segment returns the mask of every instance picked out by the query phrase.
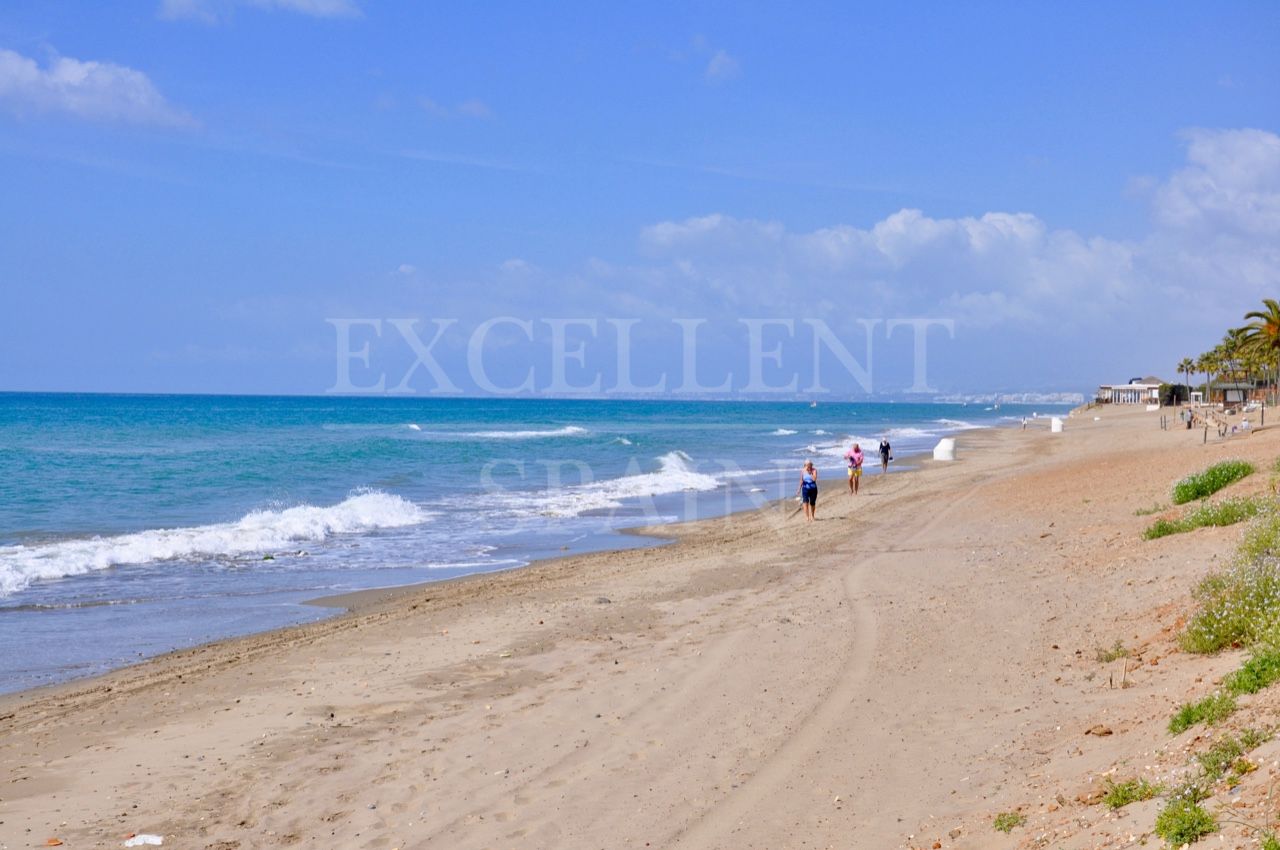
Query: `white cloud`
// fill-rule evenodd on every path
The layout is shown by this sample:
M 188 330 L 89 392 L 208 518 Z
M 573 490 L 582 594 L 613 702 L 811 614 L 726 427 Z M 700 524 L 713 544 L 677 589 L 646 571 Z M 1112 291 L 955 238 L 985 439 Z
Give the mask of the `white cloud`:
M 1199 130 L 1187 132 L 1187 164 L 1163 180 L 1151 181 L 1144 189 L 1151 202 L 1151 230 L 1139 240 L 1122 240 L 1057 228 L 1032 213 L 996 211 L 974 216 L 935 219 L 916 209 L 901 209 L 866 227 L 840 223 L 808 231 L 792 231 L 779 222 L 737 218 L 721 213 L 656 223 L 640 231 L 639 245 L 668 283 L 654 287 L 654 302 L 692 311 L 714 298 L 732 309 L 771 308 L 792 316 L 819 307 L 826 297 L 860 315 L 944 315 L 971 329 L 1010 327 L 1057 336 L 1074 333 L 1113 341 L 1137 327 L 1164 327 L 1170 332 L 1208 326 L 1219 332 L 1264 298 L 1280 290 L 1280 136 L 1261 130 Z
M 396 268 L 396 273 L 403 276 L 411 276 L 415 274 L 417 270 L 416 266 L 406 263 L 402 263 Z
M 511 258 L 502 262 L 499 267 L 501 271 L 511 274 L 525 274 L 535 271 L 535 267 L 524 259 L 518 258 Z
M 842 224 L 807 232 L 791 232 L 780 224 L 713 215 L 654 225 L 641 232 L 641 243 L 647 253 L 671 261 L 672 271 L 726 294 L 741 303 L 814 305 L 816 291 L 833 292 L 879 312 L 947 308 L 956 319 L 984 328 L 1009 320 L 1025 321 L 1036 315 L 1048 320 L 1080 300 L 1089 306 L 1072 310 L 1074 320 L 1129 298 L 1126 274 L 1132 249 L 1122 243 L 1085 239 L 1068 230 L 1051 230 L 1043 221 L 1028 213 L 989 213 L 979 217 L 934 219 L 917 210 L 903 209 L 866 228 Z
M 1156 195 L 1155 209 L 1162 223 L 1176 229 L 1215 233 L 1227 232 L 1259 235 L 1280 233 L 1280 137 L 1265 131 L 1253 129 L 1217 131 L 1198 129 L 1185 132 L 1188 166 L 1175 173 Z
M 738 61 L 724 50 L 722 49 L 716 51 L 709 61 L 704 72 L 704 78 L 710 82 L 723 82 L 737 77 L 740 73 L 740 65 Z
M 55 57 L 42 69 L 35 60 L 10 50 L 0 48 L 0 102 L 20 116 L 36 113 L 62 113 L 88 120 L 181 127 L 194 126 L 196 122 L 190 115 L 170 104 L 144 72 L 108 62 L 82 61 L 67 57 Z
M 316 17 L 356 17 L 362 13 L 355 0 L 161 0 L 158 16 L 167 20 L 195 20 L 205 23 L 214 23 L 230 14 L 236 6 L 293 12 Z

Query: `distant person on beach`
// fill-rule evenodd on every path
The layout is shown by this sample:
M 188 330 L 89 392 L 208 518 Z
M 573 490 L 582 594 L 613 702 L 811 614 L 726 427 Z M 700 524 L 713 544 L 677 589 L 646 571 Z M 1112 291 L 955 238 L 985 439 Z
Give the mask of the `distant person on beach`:
M 882 439 L 879 445 L 879 453 L 881 458 L 882 470 L 882 474 L 887 473 L 889 463 L 892 459 L 892 451 L 890 443 L 886 435 Z
M 813 521 L 816 517 L 816 505 L 818 490 L 818 473 L 812 460 L 807 460 L 803 468 L 800 482 L 797 493 L 801 497 L 805 515 L 806 521 Z
M 849 491 L 851 495 L 857 495 L 859 488 L 860 478 L 864 461 L 864 455 L 858 443 L 854 443 L 851 448 L 845 455 L 848 465 Z

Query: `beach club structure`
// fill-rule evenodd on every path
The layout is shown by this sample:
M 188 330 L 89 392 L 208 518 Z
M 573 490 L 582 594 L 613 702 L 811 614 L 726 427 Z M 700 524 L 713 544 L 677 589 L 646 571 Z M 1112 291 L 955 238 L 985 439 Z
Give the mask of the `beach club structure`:
M 1120 404 L 1158 404 L 1160 400 L 1160 386 L 1167 383 L 1157 377 L 1149 376 L 1144 378 L 1135 378 L 1124 384 L 1101 385 L 1097 392 L 1097 400 L 1103 403 Z

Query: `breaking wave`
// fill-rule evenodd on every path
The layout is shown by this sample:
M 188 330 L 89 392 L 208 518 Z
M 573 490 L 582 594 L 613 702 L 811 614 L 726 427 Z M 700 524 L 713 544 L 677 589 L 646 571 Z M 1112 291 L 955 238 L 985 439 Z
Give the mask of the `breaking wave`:
M 54 543 L 0 547 L 0 597 L 23 589 L 35 581 L 82 574 L 119 565 L 137 565 L 178 560 L 243 557 L 325 540 L 335 535 L 420 524 L 432 515 L 400 497 L 379 491 L 361 491 L 330 507 L 303 505 L 276 510 L 256 510 L 233 522 L 167 529 L 155 529 L 113 536 L 60 541 Z
M 507 508 L 518 515 L 529 516 L 572 517 L 595 511 L 605 511 L 622 507 L 623 500 L 650 497 L 687 491 L 707 491 L 717 489 L 723 483 L 716 476 L 698 472 L 692 468 L 692 459 L 686 453 L 677 450 L 657 458 L 659 465 L 657 471 L 638 473 L 604 481 L 591 482 L 535 493 L 506 493 L 503 498 Z
M 498 430 L 463 432 L 449 432 L 447 436 L 452 436 L 473 439 L 511 440 L 534 439 L 584 435 L 589 431 L 585 428 L 572 425 L 554 429 L 528 430 Z M 438 432 L 435 436 L 445 436 Z

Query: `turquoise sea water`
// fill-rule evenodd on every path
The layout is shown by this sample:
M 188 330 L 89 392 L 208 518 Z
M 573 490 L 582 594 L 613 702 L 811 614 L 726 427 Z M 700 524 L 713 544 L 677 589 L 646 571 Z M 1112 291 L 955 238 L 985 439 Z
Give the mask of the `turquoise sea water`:
M 298 604 L 314 596 L 519 566 L 547 554 L 649 544 L 616 529 L 658 520 L 717 515 L 791 493 L 803 458 L 812 457 L 843 488 L 841 456 L 855 438 L 872 457 L 881 434 L 889 434 L 900 467 L 947 432 L 1058 411 L 1062 408 L 970 405 L 637 401 L 500 400 L 0 394 L 0 643 L 0 692 L 99 672 L 169 649 L 326 616 L 328 611 Z

